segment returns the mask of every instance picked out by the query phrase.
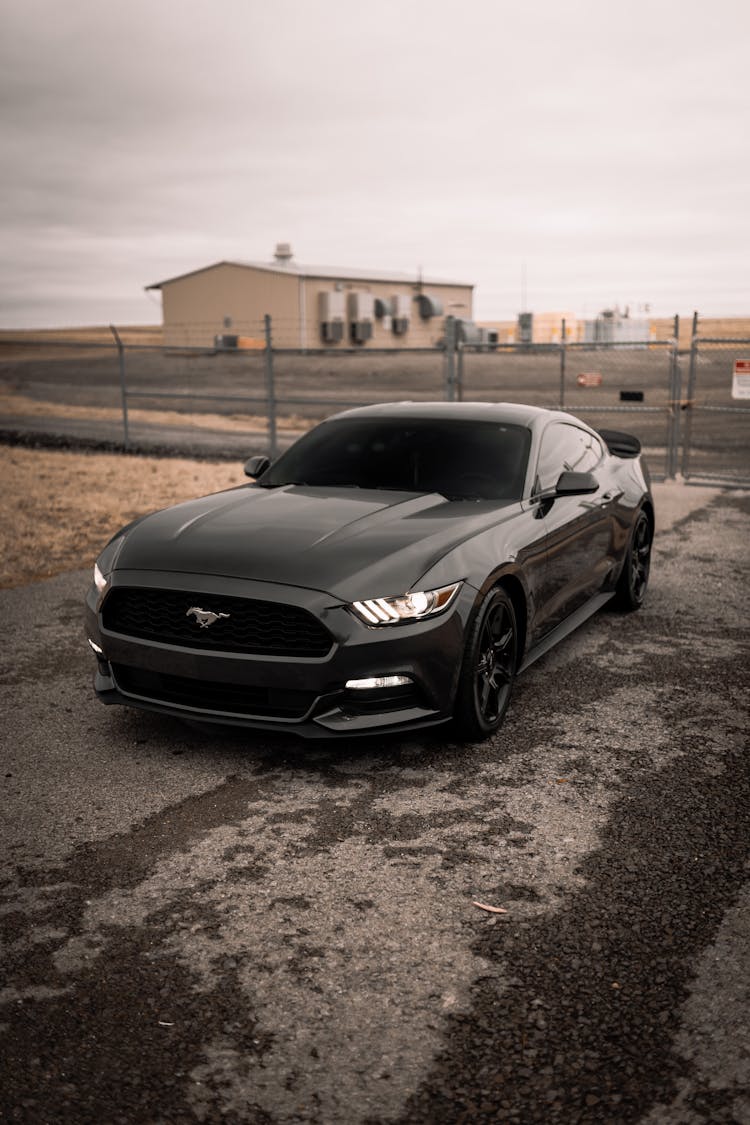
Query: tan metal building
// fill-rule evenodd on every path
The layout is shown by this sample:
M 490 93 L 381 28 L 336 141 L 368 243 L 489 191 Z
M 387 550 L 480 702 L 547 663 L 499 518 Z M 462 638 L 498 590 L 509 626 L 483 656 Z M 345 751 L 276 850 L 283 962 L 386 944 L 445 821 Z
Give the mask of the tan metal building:
M 409 274 L 300 265 L 294 261 L 288 244 L 278 244 L 273 263 L 223 261 L 146 287 L 161 292 L 165 344 L 211 346 L 217 336 L 236 337 L 239 346 L 256 346 L 262 342 L 264 315 L 271 315 L 273 344 L 280 347 L 307 348 L 332 347 L 393 348 L 434 346 L 443 338 L 446 315 L 472 319 L 473 285 L 418 277 Z

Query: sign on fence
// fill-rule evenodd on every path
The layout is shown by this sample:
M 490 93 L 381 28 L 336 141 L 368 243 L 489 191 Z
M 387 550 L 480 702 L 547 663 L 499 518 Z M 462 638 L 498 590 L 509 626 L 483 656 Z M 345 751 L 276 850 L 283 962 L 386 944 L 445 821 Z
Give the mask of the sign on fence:
M 579 373 L 577 376 L 577 385 L 583 387 L 597 387 L 602 385 L 603 377 L 601 373 L 597 372 L 590 372 L 586 373 Z
M 750 359 L 735 359 L 734 364 L 732 390 L 732 399 L 750 399 Z

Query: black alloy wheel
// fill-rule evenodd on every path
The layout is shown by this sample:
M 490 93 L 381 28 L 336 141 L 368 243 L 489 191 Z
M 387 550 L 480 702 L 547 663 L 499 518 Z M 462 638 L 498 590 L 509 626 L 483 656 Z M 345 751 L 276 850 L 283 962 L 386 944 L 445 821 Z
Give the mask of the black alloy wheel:
M 454 721 L 460 735 L 470 742 L 483 739 L 500 727 L 509 703 L 518 660 L 518 630 L 513 604 L 504 589 L 496 588 L 487 595 L 476 616 L 465 652 L 454 709 Z
M 629 611 L 638 610 L 644 601 L 649 577 L 653 535 L 650 520 L 645 512 L 641 511 L 637 518 L 620 578 L 617 585 L 615 602 L 620 609 Z

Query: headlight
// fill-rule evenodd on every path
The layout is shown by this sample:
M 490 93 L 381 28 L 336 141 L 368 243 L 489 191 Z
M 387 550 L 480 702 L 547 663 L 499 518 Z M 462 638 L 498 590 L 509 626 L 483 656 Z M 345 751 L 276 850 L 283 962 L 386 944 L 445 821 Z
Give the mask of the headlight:
M 460 581 L 438 589 L 425 591 L 413 591 L 400 596 L 375 598 L 352 603 L 351 608 L 360 619 L 370 626 L 391 625 L 435 615 L 447 609 L 457 594 L 462 584 Z
M 106 591 L 110 584 L 110 579 L 112 572 L 115 568 L 117 559 L 125 540 L 127 531 L 139 520 L 117 532 L 108 542 L 98 556 L 95 562 L 93 579 L 95 586 L 100 595 Z
M 93 565 L 93 583 L 97 588 L 100 594 L 106 593 L 111 575 L 116 566 L 119 553 L 123 548 L 128 533 L 135 525 L 148 518 L 144 515 L 139 515 L 137 520 L 132 521 L 116 532 L 102 550 L 97 560 Z
M 101 595 L 106 590 L 108 583 L 97 562 L 94 566 L 94 583 L 96 588 Z

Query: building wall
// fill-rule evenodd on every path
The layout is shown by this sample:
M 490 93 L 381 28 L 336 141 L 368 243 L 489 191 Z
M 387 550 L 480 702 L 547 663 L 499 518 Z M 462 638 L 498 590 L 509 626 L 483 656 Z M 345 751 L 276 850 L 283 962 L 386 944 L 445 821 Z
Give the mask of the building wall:
M 161 287 L 165 343 L 169 346 L 182 345 L 212 346 L 216 335 L 228 333 L 258 340 L 263 339 L 263 319 L 266 312 L 273 317 L 275 342 L 281 346 L 298 346 L 293 330 L 299 323 L 299 279 L 295 276 L 249 269 L 224 263 L 166 283 Z
M 517 342 L 517 324 L 516 320 L 510 321 L 483 320 L 476 323 L 481 327 L 496 332 L 498 344 L 513 344 Z
M 161 288 L 165 343 L 169 346 L 212 346 L 216 335 L 229 334 L 245 338 L 245 342 L 263 341 L 263 315 L 271 315 L 273 343 L 279 347 L 319 348 L 325 346 L 321 335 L 320 294 L 340 289 L 344 297 L 345 318 L 343 340 L 332 348 L 352 347 L 349 329 L 348 300 L 350 294 L 361 293 L 390 302 L 397 294 L 406 297 L 409 319 L 407 331 L 401 335 L 394 334 L 389 318 L 373 318 L 372 337 L 360 347 L 393 348 L 434 346 L 444 337 L 444 316 L 451 315 L 470 319 L 472 314 L 472 290 L 470 286 L 414 284 L 377 281 L 339 281 L 335 279 L 307 277 L 223 263 L 165 283 Z M 443 312 L 427 320 L 422 320 L 416 298 L 421 291 L 441 301 Z
M 533 343 L 561 344 L 562 340 L 562 322 L 565 321 L 565 328 L 566 342 L 574 342 L 578 337 L 579 328 L 577 320 L 572 312 L 563 312 L 535 313 L 533 321 Z

